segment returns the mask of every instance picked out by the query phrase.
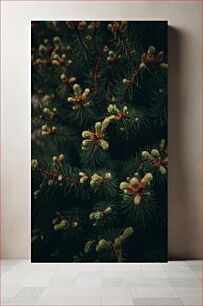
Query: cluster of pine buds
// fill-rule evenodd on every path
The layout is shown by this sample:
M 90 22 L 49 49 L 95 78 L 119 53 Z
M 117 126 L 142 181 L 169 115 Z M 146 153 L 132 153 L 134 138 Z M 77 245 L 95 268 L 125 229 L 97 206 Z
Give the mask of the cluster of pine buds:
M 112 212 L 112 208 L 110 207 L 105 208 L 103 211 L 99 211 L 93 212 L 89 215 L 90 220 L 93 221 L 94 221 L 93 226 L 95 226 L 102 222 L 106 216 L 110 214 Z
M 65 84 L 70 84 L 70 85 L 74 83 L 76 80 L 77 79 L 73 76 L 69 77 L 67 77 L 65 73 L 62 73 L 60 76 L 61 81 Z
M 66 230 L 70 230 L 76 228 L 78 226 L 78 222 L 69 221 L 67 217 L 62 215 L 60 214 L 62 213 L 57 213 L 58 216 L 57 217 L 53 219 L 52 223 L 54 226 L 54 230 L 57 231 Z
M 62 154 L 58 155 L 56 155 L 52 157 L 53 163 L 55 165 L 61 164 L 61 163 L 64 159 L 64 155 Z
M 80 86 L 81 85 L 75 84 L 73 86 L 73 92 L 74 92 L 73 96 L 67 98 L 67 101 L 74 104 L 72 107 L 73 110 L 77 110 L 81 108 L 85 108 L 89 106 L 90 104 L 90 102 L 86 100 L 88 100 L 89 92 L 90 94 L 90 90 L 91 89 L 87 88 L 83 91 L 82 90 Z
M 104 150 L 108 150 L 109 146 L 109 143 L 104 139 L 105 135 L 105 130 L 111 121 L 112 119 L 113 121 L 114 117 L 108 117 L 103 120 L 103 122 L 96 122 L 95 125 L 95 131 L 92 131 L 86 130 L 82 132 L 82 137 L 85 138 L 82 142 L 82 150 L 87 150 L 94 145 L 98 145 L 99 146 Z
M 44 113 L 50 117 L 50 119 L 54 119 L 57 115 L 57 109 L 55 108 L 54 107 L 51 111 L 50 108 L 46 107 L 44 107 L 43 110 Z
M 151 163 L 160 173 L 164 175 L 167 171 L 168 161 L 168 157 L 166 156 L 165 155 L 166 152 L 165 141 L 163 138 L 159 146 L 159 150 L 157 149 L 152 149 L 150 153 L 147 151 L 143 151 L 142 153 L 142 157 L 144 162 L 146 161 Z
M 116 121 L 118 121 L 127 115 L 128 115 L 128 107 L 126 106 L 122 107 L 122 109 L 119 109 L 118 106 L 117 106 L 114 104 L 110 104 L 107 109 L 107 112 L 114 116 L 113 119 Z
M 153 177 L 151 173 L 146 173 L 143 178 L 139 179 L 139 174 L 137 173 L 136 172 L 132 178 L 128 177 L 126 181 L 120 183 L 120 189 L 123 191 L 124 195 L 124 199 L 127 197 L 133 197 L 135 206 L 136 205 L 139 205 L 143 196 L 149 196 L 150 194 L 150 192 L 146 192 L 145 188 L 149 187 L 151 180 L 152 182 Z
M 113 23 L 109 23 L 107 26 L 110 31 L 111 29 L 111 31 L 114 35 L 115 37 L 117 33 L 124 33 L 126 30 L 127 25 L 127 21 L 114 21 Z
M 50 44 L 49 40 L 45 37 L 43 44 L 40 44 L 38 48 L 38 57 L 35 62 L 33 59 L 33 63 L 37 64 L 38 65 L 45 65 L 49 63 L 56 66 L 64 65 L 68 67 L 72 64 L 72 60 L 68 59 L 66 54 L 71 48 L 69 45 L 65 46 L 61 41 L 60 37 L 56 36 L 53 39 L 53 45 Z
M 56 36 L 53 38 L 54 48 L 51 54 L 51 61 L 53 65 L 60 66 L 61 64 L 65 64 L 66 67 L 68 67 L 72 64 L 72 60 L 68 59 L 66 54 L 71 48 L 68 44 L 67 46 L 63 45 L 63 44 L 60 38 L 61 37 Z
M 148 68 L 147 64 L 154 63 L 158 64 L 160 68 L 161 68 L 167 69 L 169 64 L 163 63 L 163 51 L 160 51 L 155 57 L 156 48 L 153 46 L 149 46 L 147 53 L 143 53 L 141 57 L 140 71 L 141 70 L 149 69 Z
M 51 127 L 48 127 L 46 123 L 45 125 L 42 125 L 41 130 L 41 135 L 44 136 L 50 135 L 55 133 L 56 129 L 56 127 L 55 126 Z
M 124 241 L 132 235 L 134 231 L 132 227 L 127 227 L 119 237 L 115 238 L 114 242 L 110 241 L 108 241 L 104 239 L 99 240 L 99 241 L 96 246 L 96 250 L 98 253 L 108 249 L 113 249 L 113 250 L 115 253 L 116 254 L 122 253 L 122 245 Z
M 83 172 L 80 172 L 79 175 L 81 178 L 80 177 L 80 182 L 82 185 L 85 181 L 89 180 L 90 182 L 90 186 L 92 187 L 96 187 L 98 186 L 106 180 L 112 179 L 112 176 L 110 172 L 107 172 L 103 175 L 102 176 L 97 174 L 96 173 L 91 176 L 90 176 Z

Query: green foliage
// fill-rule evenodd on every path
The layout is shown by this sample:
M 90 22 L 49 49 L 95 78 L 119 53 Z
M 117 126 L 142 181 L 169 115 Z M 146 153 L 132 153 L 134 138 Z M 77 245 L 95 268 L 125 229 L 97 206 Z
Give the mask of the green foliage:
M 167 24 L 163 22 L 125 22 L 113 21 L 109 22 L 83 21 L 32 21 L 32 182 L 32 261 L 85 262 L 122 262 L 145 261 L 166 261 L 167 237 L 167 126 Z

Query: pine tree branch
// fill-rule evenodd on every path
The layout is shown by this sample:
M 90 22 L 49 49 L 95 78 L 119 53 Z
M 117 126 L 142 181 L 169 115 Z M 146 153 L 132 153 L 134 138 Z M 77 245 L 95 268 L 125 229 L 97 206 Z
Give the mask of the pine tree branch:
M 79 180 L 76 180 L 68 176 L 63 175 L 61 173 L 53 171 L 49 171 L 45 169 L 42 169 L 38 167 L 31 167 L 32 171 L 35 171 L 40 173 L 44 175 L 45 176 L 55 177 L 54 178 L 61 176 L 62 175 L 62 180 L 66 181 L 68 183 L 75 184 L 73 185 L 78 185 L 80 184 Z

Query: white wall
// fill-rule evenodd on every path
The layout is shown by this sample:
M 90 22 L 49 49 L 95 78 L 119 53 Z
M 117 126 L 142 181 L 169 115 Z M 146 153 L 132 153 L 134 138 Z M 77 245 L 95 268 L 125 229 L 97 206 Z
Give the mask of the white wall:
M 29 88 L 30 84 L 30 37 L 30 20 L 69 20 L 73 19 L 80 20 L 92 19 L 109 20 L 168 20 L 169 24 L 169 141 L 170 168 L 169 179 L 169 222 L 168 226 L 169 236 L 169 258 L 200 258 L 202 253 L 201 246 L 201 96 L 201 1 L 170 1 L 128 1 L 119 2 L 103 1 L 99 2 L 53 1 L 1 1 L 2 11 L 2 146 L 2 181 L 1 222 L 2 258 L 28 258 L 30 254 L 30 108 Z

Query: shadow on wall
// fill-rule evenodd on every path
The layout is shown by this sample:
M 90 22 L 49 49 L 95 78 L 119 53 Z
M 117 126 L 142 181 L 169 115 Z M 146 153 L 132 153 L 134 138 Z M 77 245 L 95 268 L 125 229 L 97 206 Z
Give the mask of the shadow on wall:
M 198 198 L 192 195 L 191 185 L 191 181 L 197 182 L 200 179 L 196 177 L 191 177 L 190 169 L 189 169 L 186 158 L 184 156 L 187 149 L 184 145 L 185 143 L 185 138 L 191 137 L 184 132 L 183 115 L 183 109 L 186 107 L 183 95 L 185 85 L 181 78 L 184 74 L 184 61 L 183 57 L 184 47 L 182 43 L 182 33 L 175 28 L 168 26 L 169 75 L 168 90 L 169 94 L 168 99 L 168 106 L 169 120 L 168 124 L 169 144 L 169 166 L 168 189 L 168 240 L 169 260 L 174 259 L 190 259 L 199 258 L 201 253 L 201 224 L 199 224 L 201 219 L 200 213 L 201 207 L 201 203 L 199 203 Z M 184 253 L 184 258 L 179 255 Z M 199 188 L 197 185 L 197 192 Z

